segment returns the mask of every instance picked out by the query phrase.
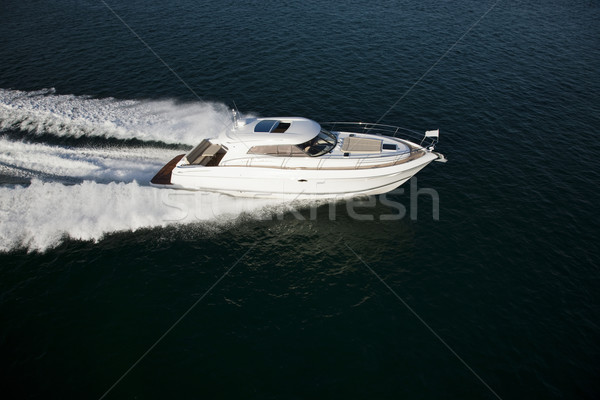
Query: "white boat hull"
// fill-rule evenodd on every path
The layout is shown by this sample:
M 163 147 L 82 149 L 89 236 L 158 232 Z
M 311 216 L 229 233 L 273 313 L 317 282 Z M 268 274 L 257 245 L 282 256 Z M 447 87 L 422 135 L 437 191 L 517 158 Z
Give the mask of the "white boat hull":
M 416 142 L 396 136 L 403 128 L 383 125 L 356 123 L 328 123 L 338 126 L 338 130 L 327 130 L 314 121 L 301 117 L 251 118 L 241 123 L 235 121 L 232 127 L 217 138 L 204 139 L 188 153 L 177 156 L 164 166 L 151 181 L 152 185 L 186 190 L 218 192 L 233 196 L 284 199 L 333 199 L 386 193 L 401 185 L 434 160 L 446 161 L 442 155 L 433 151 L 440 131 L 427 131 L 422 139 Z
M 390 191 L 404 183 L 428 164 L 439 157 L 434 153 L 429 153 L 417 159 L 401 164 L 382 167 L 350 170 L 344 169 L 288 169 L 261 167 L 243 167 L 239 166 L 223 167 L 200 167 L 180 166 L 173 168 L 170 187 L 180 189 L 218 192 L 234 196 L 287 199 L 307 199 L 344 198 L 363 195 L 375 195 Z

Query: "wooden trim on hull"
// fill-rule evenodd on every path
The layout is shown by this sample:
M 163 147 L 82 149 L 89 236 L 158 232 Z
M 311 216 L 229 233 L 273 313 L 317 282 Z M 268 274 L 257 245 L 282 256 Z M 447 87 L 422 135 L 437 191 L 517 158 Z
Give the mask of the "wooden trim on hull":
M 158 185 L 171 185 L 172 170 L 174 169 L 176 165 L 186 154 L 181 154 L 174 158 L 169 162 L 152 178 L 151 183 Z

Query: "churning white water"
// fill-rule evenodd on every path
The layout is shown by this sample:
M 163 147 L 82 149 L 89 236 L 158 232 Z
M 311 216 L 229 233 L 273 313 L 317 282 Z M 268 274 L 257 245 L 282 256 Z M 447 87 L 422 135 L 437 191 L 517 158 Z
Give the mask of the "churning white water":
M 0 174 L 28 179 L 29 185 L 3 184 L 0 188 L 0 252 L 24 247 L 30 250 L 44 250 L 57 245 L 66 237 L 83 240 L 98 240 L 108 233 L 174 224 L 229 222 L 246 213 L 263 214 L 265 207 L 282 203 L 276 200 L 240 199 L 214 193 L 190 192 L 153 188 L 147 183 L 162 166 L 181 150 L 151 147 L 106 146 L 102 147 L 72 147 L 53 145 L 37 139 L 41 135 L 84 137 L 89 136 L 194 145 L 203 138 L 215 136 L 225 129 L 230 117 L 224 105 L 205 103 L 178 104 L 172 101 L 146 101 L 99 99 L 68 95 L 55 95 L 52 90 L 29 92 L 0 89 L 0 131 L 12 130 L 13 135 L 0 137 Z M 22 133 L 27 141 L 13 138 L 15 133 Z

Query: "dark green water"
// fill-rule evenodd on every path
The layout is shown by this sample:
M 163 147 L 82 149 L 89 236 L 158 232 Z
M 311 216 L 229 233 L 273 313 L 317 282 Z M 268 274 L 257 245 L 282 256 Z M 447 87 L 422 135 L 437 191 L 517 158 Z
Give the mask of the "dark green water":
M 597 1 L 349 1 L 336 3 L 320 1 L 237 2 L 229 1 L 7 1 L 0 3 L 0 250 L 0 375 L 3 398 L 249 398 L 432 398 L 464 399 L 599 398 L 600 392 L 598 192 L 600 146 L 594 135 L 600 123 L 600 6 Z M 428 166 L 402 191 L 349 210 L 346 204 L 288 205 L 202 194 L 184 197 L 149 187 L 147 182 L 162 164 L 220 127 L 233 100 L 242 113 L 258 115 L 301 115 L 321 121 L 378 121 L 419 130 L 441 128 L 440 150 L 450 162 Z M 107 4 L 179 75 L 181 81 L 120 21 Z

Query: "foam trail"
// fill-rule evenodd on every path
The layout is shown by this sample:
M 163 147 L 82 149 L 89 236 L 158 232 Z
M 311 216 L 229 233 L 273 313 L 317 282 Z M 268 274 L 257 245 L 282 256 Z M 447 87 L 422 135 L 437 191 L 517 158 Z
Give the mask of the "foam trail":
M 73 148 L 58 146 L 53 146 L 41 143 L 28 143 L 0 138 L 0 165 L 7 174 L 30 178 L 37 177 L 75 178 L 79 180 L 92 180 L 100 182 L 131 182 L 135 180 L 145 183 L 171 158 L 183 151 L 151 148 Z
M 59 245 L 66 236 L 73 239 L 98 241 L 107 233 L 119 231 L 134 231 L 141 228 L 160 227 L 175 224 L 185 224 L 210 221 L 213 226 L 232 222 L 241 215 L 249 213 L 256 218 L 262 218 L 275 210 L 264 207 L 282 204 L 274 200 L 256 199 L 240 199 L 214 193 L 188 192 L 140 186 L 137 182 L 104 184 L 88 181 L 75 185 L 66 185 L 34 179 L 28 187 L 0 187 L 0 251 L 4 252 L 24 247 L 31 251 L 43 251 Z
M 0 130 L 12 129 L 27 132 L 31 134 L 49 134 L 60 136 L 80 137 L 85 136 L 113 137 L 120 139 L 130 139 L 134 138 L 145 141 L 160 141 L 167 143 L 195 145 L 203 138 L 215 137 L 225 129 L 231 122 L 230 112 L 225 105 L 218 103 L 177 103 L 172 100 L 117 100 L 112 98 L 96 99 L 84 96 L 64 95 L 56 95 L 54 89 L 48 89 L 32 92 L 4 89 L 0 89 Z
M 29 186 L 0 186 L 0 252 L 22 248 L 40 252 L 58 245 L 66 238 L 96 241 L 111 232 L 203 222 L 206 227 L 230 222 L 245 214 L 260 218 L 289 208 L 289 203 L 275 200 L 235 198 L 214 193 L 179 191 L 149 187 L 146 183 L 168 160 L 182 151 L 152 148 L 114 147 L 99 148 L 54 146 L 39 142 L 31 143 L 0 137 L 0 172 L 9 176 L 24 177 L 32 180 Z M 219 135 L 227 126 L 222 122 L 230 120 L 224 105 L 209 103 L 178 104 L 172 101 L 148 101 L 100 99 L 68 95 L 57 95 L 51 90 L 28 92 L 0 89 L 0 129 L 33 134 L 51 134 L 57 136 L 94 136 L 157 141 L 195 145 L 199 140 Z

